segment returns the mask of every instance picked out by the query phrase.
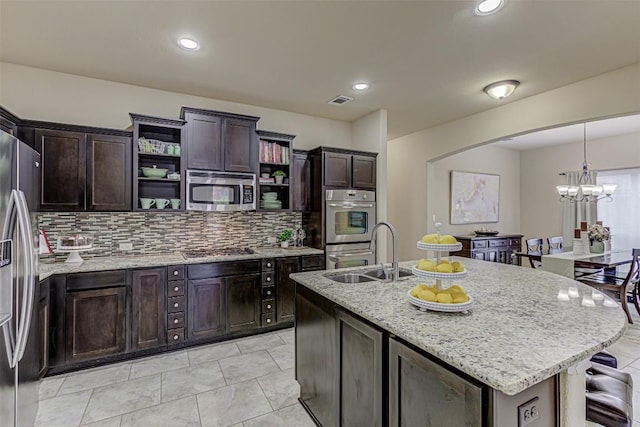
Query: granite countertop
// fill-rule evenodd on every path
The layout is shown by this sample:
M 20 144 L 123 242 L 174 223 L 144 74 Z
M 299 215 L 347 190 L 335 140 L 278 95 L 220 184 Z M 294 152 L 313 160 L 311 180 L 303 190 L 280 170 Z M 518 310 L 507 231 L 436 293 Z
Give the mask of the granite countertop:
M 180 252 L 159 255 L 104 257 L 99 257 L 88 259 L 81 263 L 39 263 L 39 279 L 43 280 L 53 275 L 58 274 L 114 270 L 133 268 L 140 268 L 173 265 L 218 262 L 253 259 L 287 257 L 305 255 L 321 255 L 325 252 L 318 249 L 305 247 L 300 249 L 264 248 L 253 248 L 254 254 L 241 255 L 201 257 L 185 259 Z
M 459 313 L 422 312 L 408 302 L 406 294 L 416 283 L 434 283 L 430 280 L 413 276 L 408 280 L 390 283 L 372 282 L 357 284 L 336 283 L 322 276 L 326 271 L 298 273 L 290 275 L 295 281 L 420 348 L 487 385 L 508 395 L 513 395 L 583 360 L 619 339 L 626 329 L 626 317 L 620 307 L 604 307 L 600 301 L 596 307 L 582 307 L 580 298 L 565 302 L 557 299 L 558 290 L 576 286 L 581 296 L 585 293 L 591 295 L 591 288 L 568 278 L 540 270 L 464 258 L 452 257 L 463 263 L 468 272 L 466 279 L 456 280 L 474 299 L 475 305 L 467 314 Z M 416 261 L 400 263 L 401 268 L 411 268 Z

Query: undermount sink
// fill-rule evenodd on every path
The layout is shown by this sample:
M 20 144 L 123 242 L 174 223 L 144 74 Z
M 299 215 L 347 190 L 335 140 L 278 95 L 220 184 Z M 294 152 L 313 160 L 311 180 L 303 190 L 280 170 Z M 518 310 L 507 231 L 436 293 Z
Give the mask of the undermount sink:
M 336 282 L 345 283 L 363 283 L 368 282 L 375 281 L 375 279 L 358 273 L 349 272 L 351 273 L 334 273 L 323 275 L 327 278 Z
M 387 279 L 387 277 L 383 269 L 381 268 L 377 268 L 379 269 L 370 270 L 363 273 L 366 276 L 381 280 L 383 280 Z M 400 269 L 399 272 L 399 278 L 406 277 L 414 275 L 413 274 L 410 270 Z

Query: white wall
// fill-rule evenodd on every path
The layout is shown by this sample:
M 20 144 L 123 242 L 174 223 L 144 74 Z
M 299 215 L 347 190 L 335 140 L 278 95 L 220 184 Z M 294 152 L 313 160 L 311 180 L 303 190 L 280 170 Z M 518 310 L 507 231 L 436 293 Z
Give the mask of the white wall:
M 493 109 L 389 141 L 388 148 L 388 195 L 389 219 L 398 229 L 400 236 L 400 259 L 416 258 L 415 241 L 427 230 L 432 230 L 430 200 L 428 194 L 433 190 L 426 162 L 435 160 L 509 136 L 568 123 L 574 123 L 596 118 L 640 112 L 640 64 L 635 64 L 609 73 L 559 88 L 545 93 L 502 105 Z M 422 183 L 422 187 L 416 187 L 415 183 Z
M 528 238 L 539 237 L 543 238 L 562 235 L 561 224 L 561 206 L 554 186 L 565 183 L 564 177 L 557 175 L 565 171 L 576 171 L 581 169 L 583 154 L 583 144 L 580 142 L 525 151 L 521 153 L 520 189 L 522 194 L 521 203 L 521 232 Z M 601 170 L 640 167 L 640 132 L 606 139 L 594 140 L 587 140 L 587 159 L 592 170 Z
M 326 119 L 284 111 L 165 91 L 78 76 L 0 62 L 0 104 L 20 118 L 120 129 L 125 129 L 131 125 L 129 112 L 165 117 L 178 118 L 182 105 L 262 117 L 257 124 L 258 129 L 295 134 L 294 147 L 301 149 L 310 149 L 320 145 L 344 148 L 351 148 L 351 123 Z

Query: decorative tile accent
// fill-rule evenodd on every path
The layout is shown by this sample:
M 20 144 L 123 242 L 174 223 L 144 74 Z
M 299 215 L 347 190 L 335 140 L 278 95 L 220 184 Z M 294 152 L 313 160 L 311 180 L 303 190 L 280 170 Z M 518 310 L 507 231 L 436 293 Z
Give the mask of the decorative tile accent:
M 91 212 L 73 213 L 39 213 L 38 218 L 38 226 L 46 231 L 51 246 L 55 253 L 57 237 L 63 235 L 84 234 L 91 235 L 94 239 L 94 248 L 80 253 L 84 259 L 104 257 L 171 253 L 192 249 L 219 248 L 233 246 L 246 246 L 250 247 L 265 246 L 268 237 L 275 237 L 286 228 L 293 229 L 302 226 L 302 217 L 301 213 L 252 212 L 214 213 L 188 211 L 180 213 L 143 212 L 131 212 L 95 213 Z M 51 256 L 41 258 L 42 262 L 60 262 L 66 259 L 67 253 L 56 253 Z M 121 251 L 118 246 L 122 243 L 131 243 L 133 247 L 132 251 Z

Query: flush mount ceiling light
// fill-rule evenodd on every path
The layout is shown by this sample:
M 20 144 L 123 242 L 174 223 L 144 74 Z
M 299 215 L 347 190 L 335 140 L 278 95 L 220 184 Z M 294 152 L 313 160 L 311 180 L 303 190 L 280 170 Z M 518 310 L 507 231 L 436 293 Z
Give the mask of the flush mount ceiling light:
M 505 0 L 483 0 L 478 3 L 475 9 L 475 14 L 482 16 L 489 15 L 497 12 L 505 5 Z
M 195 40 L 188 38 L 180 38 L 178 41 L 179 46 L 185 49 L 190 50 L 198 50 L 199 48 L 199 44 Z
M 596 202 L 603 199 L 613 200 L 612 195 L 616 189 L 617 184 L 611 183 L 607 183 L 600 186 L 592 182 L 591 174 L 589 170 L 589 164 L 587 161 L 587 148 L 586 144 L 587 136 L 586 137 L 587 126 L 584 122 L 583 135 L 583 151 L 584 155 L 582 167 L 582 171 L 578 179 L 578 185 L 567 185 L 569 184 L 555 186 L 561 200 L 567 200 L 571 202 L 578 202 L 582 201 L 589 202 Z
M 369 88 L 369 84 L 368 84 L 364 82 L 361 82 L 354 84 L 352 87 L 353 90 L 359 91 L 363 91 Z
M 516 80 L 505 80 L 490 84 L 483 88 L 483 91 L 492 98 L 500 100 L 505 98 L 511 95 L 518 86 L 519 86 L 520 82 Z

